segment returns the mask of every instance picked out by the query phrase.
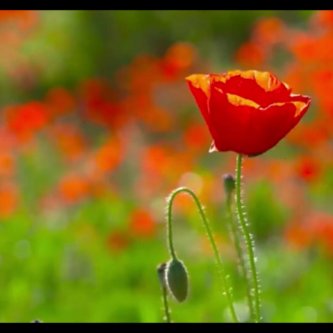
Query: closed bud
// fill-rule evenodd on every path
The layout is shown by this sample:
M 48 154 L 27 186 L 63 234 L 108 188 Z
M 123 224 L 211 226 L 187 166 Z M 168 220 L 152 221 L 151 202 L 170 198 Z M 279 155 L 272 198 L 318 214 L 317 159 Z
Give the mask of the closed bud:
M 227 195 L 230 195 L 235 189 L 235 179 L 233 175 L 229 174 L 225 174 L 223 177 L 225 191 Z
M 177 259 L 171 259 L 167 264 L 165 274 L 165 279 L 167 283 L 168 288 L 170 292 L 174 297 L 177 301 L 182 302 L 187 298 L 188 292 L 188 275 L 187 270 L 183 262 Z

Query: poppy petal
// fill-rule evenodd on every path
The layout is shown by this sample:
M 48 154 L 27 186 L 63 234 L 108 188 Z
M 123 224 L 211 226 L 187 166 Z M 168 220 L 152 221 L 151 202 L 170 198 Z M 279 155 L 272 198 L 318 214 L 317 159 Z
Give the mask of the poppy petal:
M 290 88 L 285 84 L 280 82 L 275 75 L 268 72 L 261 72 L 253 70 L 241 72 L 243 71 L 235 70 L 237 71 L 232 71 L 213 79 L 221 83 L 224 89 L 230 93 L 239 95 L 240 96 L 254 101 L 264 107 L 278 101 L 282 102 L 288 100 L 290 95 Z
M 252 101 L 230 94 L 226 94 L 219 88 L 212 84 L 211 95 L 209 101 L 209 107 L 211 123 L 214 124 L 212 135 L 213 136 L 216 148 L 220 151 L 238 150 L 242 150 L 242 138 L 247 135 L 248 124 L 251 117 L 252 112 L 256 110 Z M 241 113 L 242 117 L 238 117 Z

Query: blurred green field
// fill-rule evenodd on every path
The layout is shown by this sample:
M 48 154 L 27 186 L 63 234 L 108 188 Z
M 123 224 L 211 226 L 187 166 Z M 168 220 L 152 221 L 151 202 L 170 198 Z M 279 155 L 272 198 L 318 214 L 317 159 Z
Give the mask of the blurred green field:
M 228 232 L 222 175 L 234 172 L 236 154 L 208 154 L 211 138 L 186 86 L 185 76 L 197 72 L 217 72 L 253 66 L 275 72 L 297 92 L 310 95 L 314 102 L 300 127 L 272 150 L 258 157 L 246 159 L 244 168 L 245 200 L 257 247 L 257 261 L 262 290 L 262 309 L 265 322 L 333 322 L 333 215 L 332 102 L 329 92 L 333 85 L 333 19 L 322 12 L 308 11 L 60 11 L 16 12 L 0 11 L 0 36 L 5 47 L 0 62 L 0 283 L 3 287 L 0 298 L 0 322 L 30 322 L 36 319 L 46 322 L 163 322 L 162 297 L 156 271 L 157 265 L 168 260 L 165 221 L 166 198 L 175 187 L 184 186 L 192 188 L 202 200 L 214 230 L 230 281 L 233 285 L 236 308 L 242 321 L 248 321 L 244 285 L 238 274 L 235 254 Z M 190 198 L 177 198 L 174 212 L 176 248 L 190 273 L 190 294 L 186 303 L 180 304 L 169 298 L 173 322 L 228 322 L 230 318 L 218 279 L 213 256 L 206 239 L 197 210 Z M 266 52 L 262 55 L 252 51 L 255 47 Z M 251 47 L 238 51 L 251 40 Z M 316 45 L 317 53 L 307 53 Z M 269 22 L 259 29 L 260 22 Z

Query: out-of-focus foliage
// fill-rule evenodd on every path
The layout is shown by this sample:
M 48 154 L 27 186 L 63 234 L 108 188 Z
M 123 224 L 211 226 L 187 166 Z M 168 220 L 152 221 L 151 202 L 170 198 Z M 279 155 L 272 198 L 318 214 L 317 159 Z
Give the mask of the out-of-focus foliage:
M 333 213 L 331 204 L 333 191 L 332 134 L 333 12 L 290 11 L 52 11 L 46 12 L 0 11 L 0 36 L 2 43 L 0 62 L 0 236 L 0 283 L 3 288 L 0 297 L 0 321 L 111 321 L 160 322 L 163 316 L 160 290 L 156 270 L 158 264 L 168 260 L 165 242 L 165 198 L 175 186 L 190 186 L 202 200 L 214 228 L 221 252 L 234 285 L 238 313 L 246 320 L 244 289 L 237 274 L 236 257 L 227 232 L 222 175 L 234 171 L 235 154 L 207 154 L 211 138 L 187 88 L 183 77 L 196 72 L 215 72 L 236 68 L 253 68 L 273 71 L 297 92 L 310 95 L 314 101 L 304 121 L 274 149 L 259 157 L 246 159 L 244 167 L 246 200 L 258 247 L 258 262 L 263 292 L 263 312 L 266 321 L 330 321 L 333 316 L 333 267 L 331 263 L 333 252 Z M 190 198 L 180 195 L 175 204 L 175 236 L 177 247 L 190 272 L 190 294 L 185 304 L 171 303 L 173 321 L 229 321 L 225 301 L 216 278 L 214 261 L 196 210 Z

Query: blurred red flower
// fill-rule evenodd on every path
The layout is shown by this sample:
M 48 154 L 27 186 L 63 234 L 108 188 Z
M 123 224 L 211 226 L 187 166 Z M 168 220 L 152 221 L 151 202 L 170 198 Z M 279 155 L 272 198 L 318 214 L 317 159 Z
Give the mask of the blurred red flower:
M 116 252 L 122 252 L 122 251 L 127 249 L 130 244 L 130 239 L 127 233 L 124 232 L 119 230 L 115 230 L 117 231 L 112 231 L 108 236 L 106 241 L 108 249 L 113 253 Z
M 0 10 L 0 22 L 3 23 L 4 21 L 8 21 L 16 23 L 20 28 L 25 29 L 30 28 L 36 21 L 38 15 L 37 11 L 31 10 Z
M 313 241 L 313 236 L 308 232 L 307 228 L 302 225 L 294 223 L 290 225 L 286 228 L 285 234 L 285 238 L 288 243 L 289 244 L 298 249 L 303 249 L 310 246 Z
M 265 61 L 267 56 L 266 53 L 267 53 L 262 46 L 251 41 L 243 44 L 237 51 L 235 55 L 235 60 L 241 65 L 245 67 L 246 66 L 260 67 Z
M 184 135 L 184 143 L 189 149 L 198 150 L 199 150 L 204 147 L 207 143 L 209 139 L 209 134 L 207 130 L 204 126 L 205 125 L 195 123 L 191 123 L 185 130 Z
M 70 92 L 69 91 L 65 89 L 60 87 L 61 88 L 54 88 L 49 90 L 46 96 L 45 101 L 46 103 L 49 107 L 49 112 L 50 114 L 52 119 L 61 116 L 65 115 L 68 113 L 72 112 L 75 108 L 76 107 L 75 102 L 76 102 L 74 98 Z
M 149 212 L 149 211 L 142 209 L 137 209 L 132 212 L 130 219 L 130 228 L 134 236 L 149 237 L 154 236 L 156 231 L 156 224 L 153 218 Z
M 77 202 L 87 197 L 91 190 L 91 185 L 87 179 L 83 176 L 78 174 L 71 174 L 63 177 L 60 182 L 59 187 L 59 193 L 62 200 L 68 204 L 72 204 Z
M 18 139 L 23 141 L 31 139 L 35 133 L 42 129 L 47 125 L 48 121 L 48 116 L 47 109 L 43 103 L 37 101 L 33 101 L 28 103 L 21 105 L 7 107 L 5 110 L 5 119 L 7 127 L 11 131 L 16 135 Z
M 79 126 L 69 123 L 57 123 L 50 127 L 48 133 L 50 138 L 54 143 L 57 149 L 59 150 L 66 160 L 70 161 L 74 161 L 83 156 L 86 151 L 87 145 L 87 140 Z
M 15 183 L 9 182 L 2 182 L 0 186 L 0 218 L 5 218 L 10 216 L 14 212 L 18 205 L 19 199 L 19 192 L 17 187 Z
M 253 70 L 244 71 L 234 70 L 221 75 L 215 74 L 194 74 L 186 78 L 191 91 L 194 96 L 213 138 L 213 143 L 210 151 L 232 151 L 242 154 L 253 156 L 261 154 L 275 146 L 298 123 L 309 107 L 311 99 L 307 96 L 292 94 L 290 88 L 284 83 L 279 81 L 276 76 L 268 72 L 261 72 Z
M 112 128 L 117 128 L 126 122 L 127 116 L 117 102 L 115 92 L 111 88 L 107 80 L 95 78 L 97 79 L 89 79 L 84 81 L 81 85 L 79 91 L 80 99 L 83 109 L 83 116 L 93 122 Z
M 14 157 L 12 153 L 8 151 L 1 151 L 0 154 L 0 177 L 6 178 L 10 177 L 14 175 L 15 167 L 15 161 Z
M 180 43 L 176 43 L 169 48 L 161 62 L 161 67 L 163 75 L 164 74 L 166 79 L 172 80 L 177 79 L 177 76 L 181 74 L 185 71 L 192 66 L 195 61 L 196 57 L 196 51 L 192 44 L 179 42 Z
M 276 17 L 267 17 L 269 18 L 264 18 L 258 21 L 255 26 L 253 32 L 253 38 L 259 42 L 265 45 L 266 44 L 270 45 L 275 44 L 283 40 L 285 36 L 286 30 L 284 22 L 280 19 Z
M 297 248 L 301 248 L 313 246 L 318 246 L 322 248 L 328 255 L 333 255 L 333 216 L 327 213 L 319 211 L 313 211 L 305 213 L 303 218 L 298 218 L 291 222 L 288 226 L 286 230 L 285 236 L 288 243 L 293 246 Z
M 95 168 L 94 169 L 96 173 L 106 173 L 111 171 L 117 167 L 123 158 L 123 144 L 117 139 L 112 137 L 106 141 L 104 145 L 100 146 L 95 153 L 94 158 L 94 164 Z
M 313 121 L 307 123 L 303 123 L 288 136 L 288 141 L 296 145 L 312 150 L 313 146 L 318 146 L 316 147 L 322 146 L 329 140 L 330 134 L 330 121 L 322 117 L 313 120 Z
M 316 158 L 309 156 L 302 156 L 296 160 L 295 166 L 297 175 L 302 179 L 305 181 L 310 182 L 314 181 L 318 179 L 321 173 L 322 166 L 321 162 L 316 159 Z
M 333 10 L 322 10 L 318 11 L 313 15 L 311 19 L 311 23 L 313 24 L 314 28 L 316 27 L 321 28 L 332 29 L 333 27 Z

